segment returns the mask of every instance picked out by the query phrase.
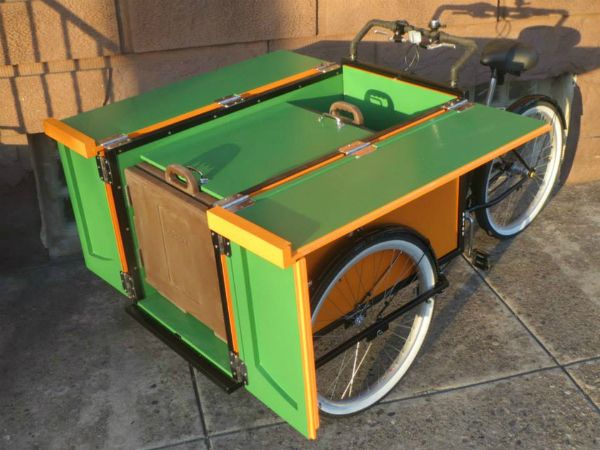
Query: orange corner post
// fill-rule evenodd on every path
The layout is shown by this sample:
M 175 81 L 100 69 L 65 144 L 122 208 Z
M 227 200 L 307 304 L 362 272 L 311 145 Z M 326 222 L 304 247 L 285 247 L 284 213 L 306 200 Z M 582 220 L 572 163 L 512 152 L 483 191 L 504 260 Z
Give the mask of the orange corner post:
M 45 134 L 58 142 L 62 143 L 71 150 L 86 158 L 90 158 L 96 156 L 98 152 L 98 145 L 94 139 L 75 129 L 63 122 L 53 118 L 44 119 L 43 125 Z
M 281 268 L 288 268 L 292 261 L 292 254 L 290 242 L 234 213 L 219 206 L 217 206 L 207 211 L 207 217 L 208 225 L 211 230 L 251 251 L 264 259 Z
M 306 259 L 302 258 L 294 263 L 293 267 L 296 296 L 296 301 L 301 350 L 302 368 L 304 381 L 305 401 L 307 412 L 307 421 L 308 435 L 309 439 L 316 439 L 316 433 L 319 426 L 319 418 L 315 362 L 313 343 L 311 314 Z

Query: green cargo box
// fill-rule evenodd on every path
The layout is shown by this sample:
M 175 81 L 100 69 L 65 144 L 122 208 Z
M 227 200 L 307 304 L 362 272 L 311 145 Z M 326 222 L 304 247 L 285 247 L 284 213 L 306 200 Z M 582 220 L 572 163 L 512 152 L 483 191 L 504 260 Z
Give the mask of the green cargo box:
M 462 175 L 548 130 L 541 122 L 464 101 L 459 91 L 357 63 L 333 64 L 281 50 L 60 121 L 50 118 L 45 125 L 46 134 L 57 139 L 87 267 L 130 299 L 129 311 L 143 324 L 227 391 L 243 386 L 306 437 L 315 439 L 319 418 L 311 319 L 310 286 L 355 230 L 391 223 L 413 227 L 428 239 L 438 260 L 460 252 L 462 211 L 459 200 Z M 341 101 L 359 108 L 364 118 L 330 115 L 330 105 Z M 203 293 L 196 276 L 210 278 Z M 194 253 L 199 247 L 207 250 L 200 261 Z

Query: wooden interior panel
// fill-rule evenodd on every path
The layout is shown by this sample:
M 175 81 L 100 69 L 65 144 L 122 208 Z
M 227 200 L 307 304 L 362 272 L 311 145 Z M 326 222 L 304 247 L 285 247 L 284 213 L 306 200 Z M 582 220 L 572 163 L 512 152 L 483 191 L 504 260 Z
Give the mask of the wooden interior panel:
M 130 198 L 134 212 L 134 223 L 147 282 L 166 298 L 181 309 L 192 315 L 213 330 L 222 340 L 226 340 L 226 333 L 214 251 L 211 236 L 207 224 L 206 207 L 200 202 L 170 186 L 165 182 L 134 166 L 125 170 Z

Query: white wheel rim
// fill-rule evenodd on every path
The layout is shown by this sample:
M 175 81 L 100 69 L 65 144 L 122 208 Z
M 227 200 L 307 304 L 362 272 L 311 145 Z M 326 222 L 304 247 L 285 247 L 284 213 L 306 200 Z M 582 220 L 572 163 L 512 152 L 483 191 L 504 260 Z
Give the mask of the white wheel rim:
M 397 357 L 377 383 L 372 388 L 357 396 L 346 400 L 332 400 L 326 397 L 319 392 L 318 396 L 320 409 L 324 412 L 333 415 L 346 415 L 360 411 L 372 405 L 383 397 L 399 382 L 413 362 L 424 340 L 431 321 L 434 305 L 433 297 L 416 307 L 417 314 L 414 320 L 409 336 Z M 430 261 L 425 255 L 422 249 L 410 242 L 403 240 L 394 240 L 380 243 L 366 249 L 347 262 L 343 269 L 339 271 L 334 280 L 344 276 L 344 274 L 360 260 L 376 252 L 391 249 L 398 249 L 410 256 L 414 262 L 419 262 L 419 285 L 425 290 L 433 289 L 435 282 L 435 273 Z M 316 319 L 323 303 L 333 288 L 334 283 L 331 283 L 323 294 L 313 313 L 312 322 Z
M 548 106 L 544 105 L 538 105 L 524 112 L 523 115 L 529 117 L 537 115 L 541 115 L 546 121 L 552 125 L 552 132 L 555 145 L 551 149 L 546 171 L 540 188 L 531 202 L 529 207 L 522 214 L 507 225 L 503 225 L 499 223 L 494 216 L 493 211 L 494 207 L 486 208 L 485 213 L 490 225 L 496 233 L 506 236 L 511 236 L 517 234 L 529 225 L 539 213 L 545 204 L 553 189 L 558 173 L 560 165 L 563 142 L 562 129 L 560 119 L 555 110 Z M 488 197 L 490 176 L 488 176 L 485 188 L 484 202 L 491 201 Z M 490 173 L 493 167 L 493 162 L 490 171 Z

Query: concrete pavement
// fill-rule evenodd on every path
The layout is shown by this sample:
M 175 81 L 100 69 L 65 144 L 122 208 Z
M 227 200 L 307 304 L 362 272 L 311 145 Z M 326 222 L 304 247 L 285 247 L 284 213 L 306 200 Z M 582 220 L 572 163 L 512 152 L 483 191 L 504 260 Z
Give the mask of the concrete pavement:
M 565 187 L 527 231 L 512 241 L 499 242 L 478 232 L 476 246 L 491 252 L 493 267 L 487 274 L 477 271 L 463 258 L 456 259 L 446 270 L 452 287 L 436 299 L 436 313 L 425 344 L 416 361 L 401 383 L 379 404 L 365 412 L 343 420 L 322 419 L 318 442 L 307 442 L 243 389 L 227 396 L 126 315 L 123 310 L 127 301 L 86 270 L 78 257 L 49 262 L 34 254 L 28 266 L 18 257 L 19 267 L 0 265 L 0 437 L 0 448 L 215 448 L 577 448 L 600 448 L 600 234 L 600 182 Z

